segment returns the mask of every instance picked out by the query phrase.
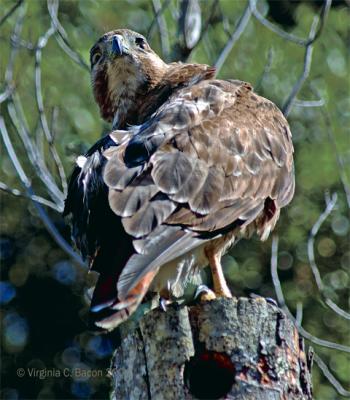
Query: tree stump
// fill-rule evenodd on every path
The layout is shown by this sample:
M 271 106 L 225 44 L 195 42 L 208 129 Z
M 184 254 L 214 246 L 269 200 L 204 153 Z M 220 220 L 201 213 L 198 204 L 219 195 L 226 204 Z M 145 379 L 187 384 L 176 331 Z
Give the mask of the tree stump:
M 203 302 L 197 305 L 180 307 L 172 306 L 165 312 L 159 309 L 152 310 L 143 317 L 134 331 L 130 333 L 127 326 L 122 330 L 123 339 L 112 360 L 113 382 L 112 399 L 119 400 L 147 399 L 145 400 L 218 399 L 266 400 L 275 399 L 312 399 L 311 374 L 311 357 L 305 357 L 304 344 L 291 320 L 277 307 L 262 298 L 249 299 L 245 298 L 233 299 L 222 298 L 213 301 Z

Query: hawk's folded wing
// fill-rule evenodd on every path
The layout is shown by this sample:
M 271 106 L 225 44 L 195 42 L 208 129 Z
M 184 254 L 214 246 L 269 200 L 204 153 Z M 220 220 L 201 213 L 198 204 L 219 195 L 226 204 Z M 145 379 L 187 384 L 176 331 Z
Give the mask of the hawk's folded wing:
M 110 207 L 116 215 L 120 216 L 124 229 L 134 240 L 135 253 L 123 268 L 118 283 L 118 296 L 123 299 L 128 293 L 150 269 L 155 269 L 199 245 L 200 240 L 206 240 L 237 227 L 244 227 L 256 220 L 256 230 L 264 239 L 278 218 L 280 208 L 288 204 L 294 194 L 293 147 L 288 124 L 279 109 L 271 102 L 255 94 L 249 85 L 242 81 L 204 81 L 175 93 L 145 124 L 131 128 L 127 137 L 116 146 L 106 150 L 103 154 L 108 160 L 104 169 L 103 179 L 108 188 L 108 199 Z M 110 135 L 112 139 L 118 136 L 117 132 Z

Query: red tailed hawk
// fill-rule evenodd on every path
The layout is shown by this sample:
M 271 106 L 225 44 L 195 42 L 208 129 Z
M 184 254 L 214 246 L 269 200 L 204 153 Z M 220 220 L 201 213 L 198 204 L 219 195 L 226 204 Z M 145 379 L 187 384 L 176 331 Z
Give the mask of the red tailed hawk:
M 211 266 L 215 295 L 231 297 L 220 263 L 221 257 L 239 237 L 248 237 L 255 231 L 262 240 L 266 239 L 278 220 L 281 208 L 290 202 L 294 192 L 293 148 L 289 126 L 281 112 L 272 102 L 255 94 L 249 84 L 238 80 L 215 80 L 215 69 L 207 65 L 175 63 L 167 64 L 154 53 L 143 36 L 130 30 L 122 29 L 104 34 L 91 49 L 91 72 L 94 95 L 103 118 L 113 124 L 113 131 L 95 144 L 84 156 L 79 157 L 71 178 L 64 214 L 71 214 L 73 239 L 84 257 L 88 257 L 92 269 L 100 273 L 92 300 L 91 309 L 97 326 L 109 330 L 114 328 L 134 312 L 147 292 L 157 292 L 164 296 L 170 293 L 179 294 L 188 280 L 206 266 Z

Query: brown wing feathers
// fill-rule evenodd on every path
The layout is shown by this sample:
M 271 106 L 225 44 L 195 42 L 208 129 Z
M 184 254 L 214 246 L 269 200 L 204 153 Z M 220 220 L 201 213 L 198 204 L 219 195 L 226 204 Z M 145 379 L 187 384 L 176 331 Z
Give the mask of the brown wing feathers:
M 138 182 L 125 187 L 124 191 L 110 191 L 110 207 L 120 216 L 130 216 L 130 209 L 123 209 L 123 202 L 127 196 L 140 204 L 140 192 L 143 191 L 143 200 L 151 200 L 157 191 L 167 195 L 160 200 L 153 199 L 150 203 L 158 201 L 159 206 L 168 209 L 163 214 L 162 223 L 165 215 L 173 211 L 169 204 L 188 203 L 190 210 L 196 214 L 206 215 L 216 207 L 219 201 L 228 200 L 260 199 L 264 200 L 268 197 L 278 200 L 280 192 L 285 193 L 285 186 L 290 186 L 291 180 L 290 165 L 286 164 L 288 150 L 283 135 L 276 135 L 276 132 L 263 127 L 264 122 L 255 117 L 251 122 L 252 128 L 247 121 L 242 129 L 237 126 L 240 122 L 240 115 L 235 119 L 238 100 L 229 102 L 225 107 L 221 106 L 218 114 L 214 114 L 193 127 L 189 126 L 198 117 L 187 112 L 188 124 L 182 115 L 181 124 L 176 123 L 176 114 L 172 117 L 175 128 L 172 137 L 152 155 L 148 161 L 150 167 L 139 181 L 141 186 L 147 176 L 147 183 L 141 190 Z M 120 166 L 119 161 L 121 149 L 117 149 L 115 156 L 106 164 L 105 181 L 110 188 L 120 189 L 140 171 L 140 166 L 125 169 L 125 165 Z M 205 97 L 198 100 L 204 103 L 214 102 L 212 91 L 205 89 L 205 93 L 209 94 L 210 101 Z M 166 130 L 171 130 L 168 124 L 160 120 L 158 125 L 164 125 Z M 149 206 L 143 205 L 143 210 L 149 210 Z M 138 210 L 134 202 L 134 210 L 141 214 Z M 121 185 L 119 175 L 124 177 Z M 184 124 L 187 129 L 179 130 Z M 291 145 L 289 141 L 289 153 L 291 153 Z M 157 125 L 153 130 L 160 129 Z M 136 223 L 133 232 L 135 236 Z
M 109 204 L 112 210 L 118 215 L 122 217 L 130 217 L 133 215 L 156 194 L 159 190 L 151 178 L 148 174 L 144 174 L 138 177 L 123 190 L 119 190 L 109 189 Z
M 245 83 L 214 81 L 198 84 L 195 88 L 185 89 L 163 106 L 144 130 L 136 132 L 139 156 L 135 166 L 126 167 L 128 145 L 113 148 L 105 169 L 104 178 L 109 189 L 109 202 L 112 210 L 121 217 L 126 232 L 136 239 L 146 237 L 155 238 L 157 230 L 162 224 L 182 226 L 193 232 L 190 236 L 195 243 L 198 234 L 230 229 L 232 224 L 243 225 L 251 222 L 263 212 L 266 199 L 271 198 L 284 204 L 292 194 L 293 178 L 291 168 L 292 147 L 286 123 L 280 112 L 266 100 L 256 96 Z M 117 287 L 126 295 L 123 282 L 128 282 L 126 286 L 131 289 L 148 269 L 147 258 L 135 255 L 137 262 L 130 261 L 124 268 Z M 153 268 L 158 268 L 163 263 L 178 255 L 178 247 L 175 252 L 168 250 L 170 237 L 166 234 L 164 240 L 157 243 L 158 249 L 167 256 L 152 262 Z M 266 107 L 273 116 L 266 117 Z

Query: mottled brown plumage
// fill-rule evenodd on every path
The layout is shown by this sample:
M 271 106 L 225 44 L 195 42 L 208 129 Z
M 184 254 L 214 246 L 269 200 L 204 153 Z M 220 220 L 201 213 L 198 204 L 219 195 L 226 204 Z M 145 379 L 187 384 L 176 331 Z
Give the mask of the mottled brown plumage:
M 90 257 L 92 268 L 100 272 L 100 280 L 96 288 L 92 306 L 97 318 L 96 325 L 106 329 L 112 329 L 129 316 L 141 301 L 147 291 L 164 292 L 164 288 L 176 295 L 181 295 L 184 284 L 209 263 L 213 274 L 214 290 L 217 295 L 231 296 L 222 274 L 220 262 L 221 257 L 237 238 L 248 237 L 255 231 L 262 240 L 266 239 L 278 220 L 281 208 L 289 203 L 294 193 L 293 148 L 289 126 L 279 109 L 271 102 L 255 94 L 249 84 L 235 80 L 218 80 L 214 78 L 214 69 L 205 65 L 176 63 L 166 64 L 151 50 L 140 34 L 127 30 L 117 30 L 104 35 L 92 49 L 92 76 L 95 98 L 99 105 L 102 117 L 113 122 L 114 131 L 91 149 L 73 174 L 66 206 L 66 214 L 73 214 L 73 235 L 82 252 Z

